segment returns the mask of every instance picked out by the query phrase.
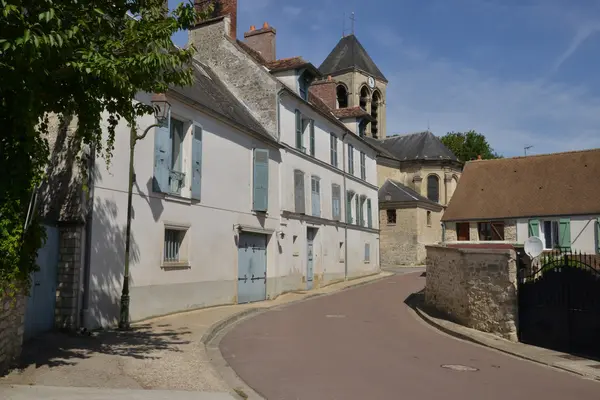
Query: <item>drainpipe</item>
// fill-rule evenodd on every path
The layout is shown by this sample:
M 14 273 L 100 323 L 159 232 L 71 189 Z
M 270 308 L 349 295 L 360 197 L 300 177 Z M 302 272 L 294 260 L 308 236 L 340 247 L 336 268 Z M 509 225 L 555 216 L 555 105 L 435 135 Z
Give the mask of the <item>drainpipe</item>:
M 347 199 L 346 178 L 346 150 L 343 145 L 344 144 L 344 140 L 348 132 L 345 132 L 342 136 L 342 143 L 343 163 L 342 167 L 343 173 L 343 196 L 345 207 L 345 219 L 348 214 L 348 210 L 346 208 L 348 205 Z M 348 222 L 347 219 L 344 228 L 344 258 L 345 276 L 345 280 L 349 279 L 348 278 Z
M 441 222 L 442 232 L 442 243 L 445 243 L 446 241 L 446 227 L 444 222 Z
M 92 232 L 92 227 L 94 203 L 94 186 L 95 164 L 95 149 L 93 146 L 90 151 L 90 160 L 88 166 L 88 204 L 89 204 L 86 217 L 85 228 L 84 262 L 83 269 L 83 288 L 81 309 L 79 314 L 81 327 L 86 327 L 88 324 L 90 289 L 91 252 Z

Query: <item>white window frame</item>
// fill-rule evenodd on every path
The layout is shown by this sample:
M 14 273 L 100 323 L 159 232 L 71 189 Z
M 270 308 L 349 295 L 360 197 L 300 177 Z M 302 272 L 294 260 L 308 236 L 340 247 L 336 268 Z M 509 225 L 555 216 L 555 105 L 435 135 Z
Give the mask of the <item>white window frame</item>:
M 557 242 L 557 246 L 560 246 L 560 219 L 550 218 L 545 219 L 539 219 L 539 229 L 540 239 L 542 240 L 545 250 L 553 250 L 555 247 L 547 247 L 545 232 L 545 223 L 550 221 L 551 225 L 551 241 L 553 244 L 556 238 Z M 555 232 L 559 236 L 555 238 L 554 236 Z M 552 226 L 556 225 L 556 231 Z

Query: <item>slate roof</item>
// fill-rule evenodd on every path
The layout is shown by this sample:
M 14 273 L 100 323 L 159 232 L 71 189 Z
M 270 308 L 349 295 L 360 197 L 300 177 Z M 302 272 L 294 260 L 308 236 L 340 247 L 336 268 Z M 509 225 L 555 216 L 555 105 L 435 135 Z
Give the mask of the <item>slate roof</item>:
M 177 93 L 198 104 L 226 118 L 235 124 L 254 132 L 271 140 L 275 140 L 252 115 L 249 111 L 227 88 L 224 84 L 212 70 L 206 66 L 194 60 L 193 67 L 194 82 L 191 86 L 183 87 L 171 87 L 170 90 Z
M 352 34 L 342 38 L 320 66 L 319 69 L 323 76 L 332 75 L 339 72 L 350 69 L 359 69 L 381 80 L 388 82 L 383 74 L 354 35 Z
M 398 136 L 392 136 L 379 141 L 381 146 L 395 157 L 401 161 L 420 160 L 445 160 L 458 161 L 457 157 L 441 142 L 441 140 L 430 132 L 424 132 Z
M 383 204 L 388 203 L 397 203 L 420 202 L 429 204 L 438 207 L 443 207 L 438 203 L 434 202 L 421 195 L 412 189 L 404 185 L 397 181 L 388 178 L 379 189 L 378 193 L 379 203 Z
M 493 160 L 480 160 L 467 162 L 460 180 L 443 217 L 442 221 L 464 221 L 555 216 L 584 215 L 600 215 L 600 149 Z
M 365 136 L 363 139 L 366 141 L 380 153 L 380 156 L 383 156 L 387 158 L 395 159 L 397 158 L 384 147 L 382 146 L 382 142 L 379 140 L 369 137 Z

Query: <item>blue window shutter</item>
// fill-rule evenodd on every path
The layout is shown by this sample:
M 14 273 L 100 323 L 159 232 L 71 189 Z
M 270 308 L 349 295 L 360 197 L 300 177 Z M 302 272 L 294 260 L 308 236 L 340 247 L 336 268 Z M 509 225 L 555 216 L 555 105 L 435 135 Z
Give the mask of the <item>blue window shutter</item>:
M 528 236 L 530 237 L 535 236 L 540 237 L 539 220 L 535 219 L 530 219 L 528 222 Z
M 320 217 L 320 180 L 316 177 L 311 177 L 311 195 L 312 205 L 311 203 L 312 211 L 312 215 L 315 216 Z
M 372 214 L 371 203 L 371 199 L 367 199 L 367 223 L 369 228 L 372 228 Z
M 302 120 L 302 116 L 299 110 L 295 110 L 296 124 L 296 148 L 300 150 L 302 150 L 303 145 L 303 141 Z
M 305 205 L 304 182 L 304 176 L 303 172 L 299 170 L 294 170 L 294 189 L 295 209 L 296 213 L 305 214 Z
M 352 145 L 348 145 L 348 172 L 349 174 L 353 174 L 354 172 L 354 160 L 353 158 L 354 154 L 353 149 L 354 149 Z
M 351 224 L 353 223 L 352 216 L 352 195 L 349 191 L 346 195 L 346 222 L 347 224 Z
M 361 223 L 362 216 L 360 210 L 360 199 L 358 195 L 356 195 L 356 217 L 356 225 L 360 225 Z
M 315 137 L 314 120 L 311 120 L 310 123 L 310 154 L 311 156 L 315 156 Z
M 192 174 L 191 195 L 193 199 L 201 200 L 201 187 L 202 165 L 202 128 L 194 124 L 193 129 L 192 156 Z
M 254 149 L 253 197 L 253 210 L 258 211 L 267 211 L 268 207 L 268 197 L 269 175 L 269 151 L 265 149 Z
M 170 127 L 170 114 L 165 123 L 155 129 L 154 156 L 154 167 L 153 190 L 156 192 L 170 193 L 169 181 L 172 152 L 172 141 Z
M 570 219 L 560 219 L 559 226 L 559 246 L 563 249 L 571 249 L 571 240 L 570 223 Z
M 336 220 L 340 220 L 341 218 L 341 199 L 340 186 L 333 183 L 332 188 L 332 219 Z

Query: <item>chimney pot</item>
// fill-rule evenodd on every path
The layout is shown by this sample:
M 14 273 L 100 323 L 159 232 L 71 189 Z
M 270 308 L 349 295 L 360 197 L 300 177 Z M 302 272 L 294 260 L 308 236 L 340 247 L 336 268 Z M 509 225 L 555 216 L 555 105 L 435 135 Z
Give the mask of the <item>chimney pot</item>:
M 254 25 L 251 25 L 250 27 L 250 31 L 255 31 L 256 29 Z
M 276 60 L 276 30 L 269 26 L 268 22 L 265 22 L 262 29 L 257 30 L 255 25 L 251 25 L 249 31 L 244 33 L 245 43 L 255 51 L 259 53 L 268 63 Z
M 264 22 L 263 27 L 264 28 L 268 28 L 269 26 L 270 25 L 266 22 Z

